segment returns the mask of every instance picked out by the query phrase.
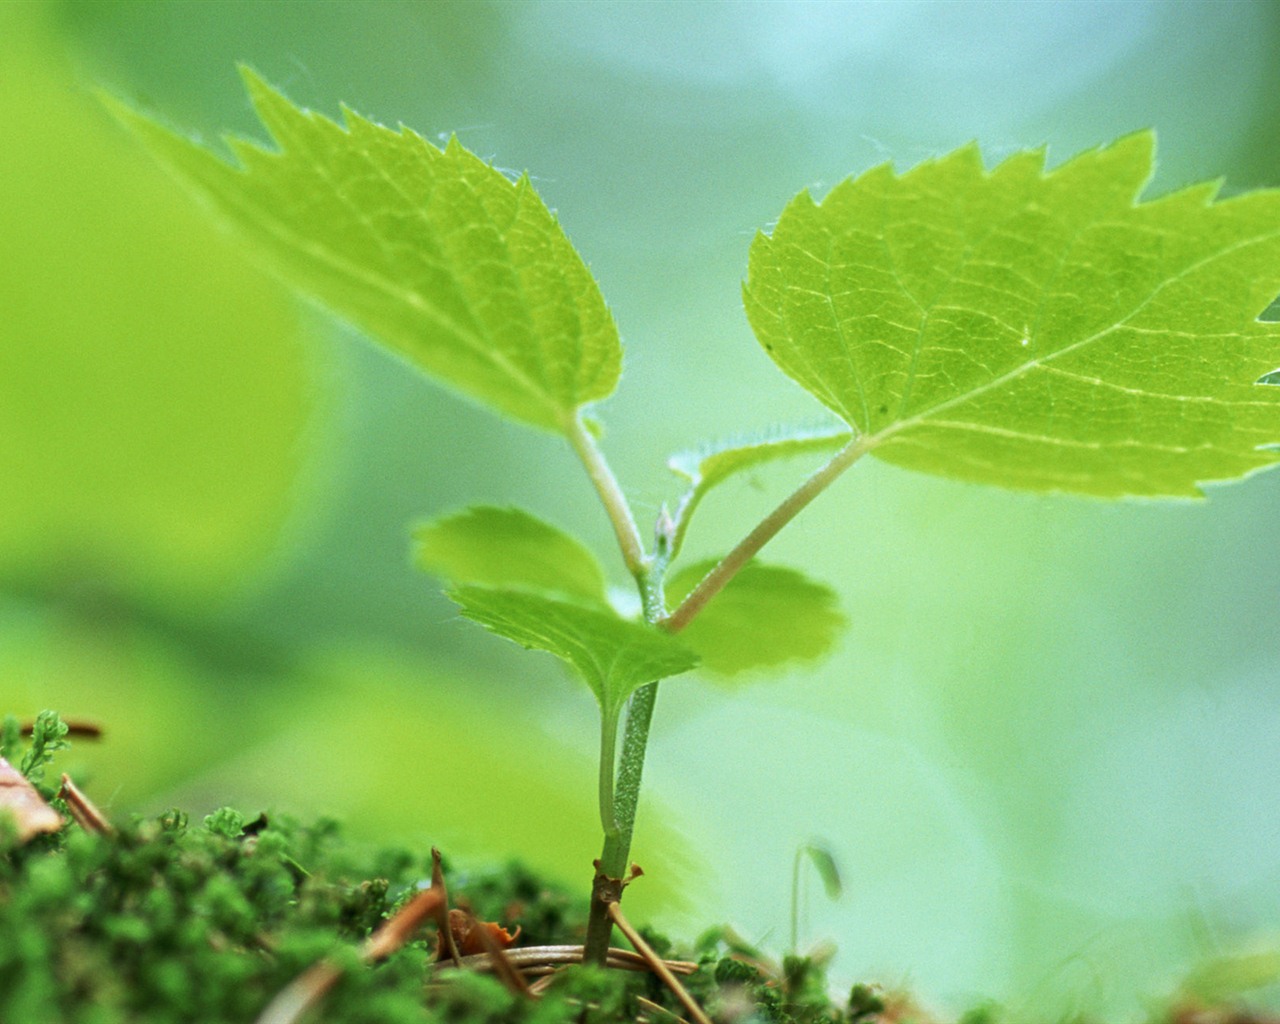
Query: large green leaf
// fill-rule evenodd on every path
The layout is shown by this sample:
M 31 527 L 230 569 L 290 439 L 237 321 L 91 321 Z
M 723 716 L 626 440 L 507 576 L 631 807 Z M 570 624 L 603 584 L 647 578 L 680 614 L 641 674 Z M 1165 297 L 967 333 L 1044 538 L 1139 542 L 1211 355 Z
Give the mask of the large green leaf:
M 1136 200 L 1152 173 L 1154 136 L 1143 132 L 1088 152 L 1045 174 L 1042 151 L 1018 153 L 988 173 L 973 145 L 899 175 L 885 165 L 835 187 L 819 205 L 803 192 L 789 205 L 771 235 L 759 235 L 752 246 L 745 300 L 752 327 L 775 363 L 863 434 L 863 446 L 890 462 L 935 473 L 1020 488 L 1112 495 L 1191 495 L 1199 482 L 1236 478 L 1280 459 L 1280 390 L 1256 382 L 1280 366 L 1280 326 L 1256 320 L 1280 290 L 1280 191 L 1259 191 L 1215 202 L 1216 184 L 1202 184 L 1147 203 Z
M 227 220 L 262 247 L 282 274 L 440 380 L 516 419 L 551 430 L 563 430 L 580 407 L 612 393 L 620 373 L 621 351 L 615 326 L 592 275 L 526 177 L 513 182 L 453 140 L 442 151 L 407 128 L 392 131 L 344 109 L 345 126 L 297 107 L 250 71 L 243 76 L 257 113 L 280 149 L 274 152 L 236 138 L 228 142 L 242 166 L 234 167 L 205 148 L 114 102 L 113 108 L 159 158 L 196 189 Z
M 464 616 L 527 648 L 550 652 L 572 666 L 596 696 L 606 722 L 614 722 L 627 697 L 640 685 L 686 672 L 697 664 L 698 658 L 681 640 L 645 623 L 624 619 L 607 608 L 543 593 L 465 585 L 448 594 L 461 607 Z
M 698 654 L 703 668 L 722 675 L 733 675 L 747 670 L 777 667 L 788 662 L 812 660 L 830 651 L 845 624 L 834 591 L 791 568 L 748 563 L 679 635 Z M 667 584 L 667 595 L 672 603 L 680 603 L 716 563 L 709 561 L 690 566 L 673 575 Z
M 561 593 L 602 603 L 606 602 L 604 574 L 593 553 L 576 539 L 522 509 L 487 506 L 474 506 L 420 525 L 415 532 L 417 564 L 426 571 L 460 585 L 511 586 Z

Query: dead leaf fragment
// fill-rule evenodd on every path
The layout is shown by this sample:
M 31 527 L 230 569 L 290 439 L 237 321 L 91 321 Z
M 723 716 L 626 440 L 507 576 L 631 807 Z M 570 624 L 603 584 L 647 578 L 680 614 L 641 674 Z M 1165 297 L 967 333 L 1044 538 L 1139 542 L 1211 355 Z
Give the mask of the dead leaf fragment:
M 521 930 L 518 926 L 514 934 L 498 923 L 481 921 L 461 909 L 452 909 L 449 913 L 449 929 L 458 951 L 463 956 L 488 952 L 488 945 L 485 941 L 485 934 L 500 949 L 506 949 L 512 946 L 519 936 Z M 436 954 L 437 960 L 443 960 L 448 956 L 442 937 L 438 939 Z
M 63 827 L 64 820 L 43 798 L 25 777 L 0 756 L 0 812 L 9 811 L 15 821 L 19 840 L 24 843 L 40 833 L 56 832 Z

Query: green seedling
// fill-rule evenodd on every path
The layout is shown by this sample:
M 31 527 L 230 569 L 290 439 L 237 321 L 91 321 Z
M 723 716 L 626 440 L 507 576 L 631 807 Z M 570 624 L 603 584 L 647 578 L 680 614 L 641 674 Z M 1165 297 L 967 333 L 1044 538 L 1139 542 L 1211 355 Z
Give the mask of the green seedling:
M 564 660 L 596 697 L 602 714 L 598 800 L 604 841 L 591 895 L 588 956 L 602 964 L 611 929 L 607 906 L 621 897 L 658 681 L 698 668 L 730 674 L 818 656 L 831 646 L 842 624 L 831 589 L 798 571 L 755 561 L 769 540 L 864 455 L 944 477 L 1025 490 L 1115 497 L 1199 496 L 1202 483 L 1239 479 L 1280 459 L 1280 325 L 1259 318 L 1280 289 L 1280 191 L 1257 191 L 1218 201 L 1212 182 L 1143 201 L 1155 157 L 1152 133 L 1132 134 L 1046 171 L 1044 151 L 1018 152 L 990 170 L 972 144 L 900 174 L 886 164 L 838 184 L 820 201 L 802 191 L 751 245 L 743 294 L 749 324 L 772 361 L 835 416 L 827 430 L 782 430 L 673 457 L 671 467 L 685 483 L 684 497 L 642 531 L 602 450 L 592 411 L 618 385 L 623 355 L 614 321 L 588 268 L 525 176 L 513 181 L 453 140 L 441 150 L 407 128 L 391 130 L 344 109 L 344 125 L 299 108 L 250 71 L 244 82 L 275 147 L 229 138 L 235 164 L 111 100 L 120 118 L 276 271 L 432 377 L 511 421 L 558 436 L 577 454 L 598 495 L 643 608 L 635 619 L 610 604 L 600 562 L 582 543 L 522 509 L 479 507 L 433 521 L 417 531 L 417 562 L 444 580 L 463 615 L 501 636 Z M 817 469 L 720 558 L 703 565 L 679 566 L 682 541 L 704 496 L 727 478 L 782 458 L 812 458 Z
M 802 897 L 802 887 L 801 883 L 803 864 L 807 860 L 821 881 L 828 900 L 836 901 L 843 895 L 843 884 L 838 866 L 832 853 L 824 844 L 811 842 L 798 846 L 793 859 L 791 886 L 790 941 L 789 949 L 792 956 L 799 956 L 799 927 Z

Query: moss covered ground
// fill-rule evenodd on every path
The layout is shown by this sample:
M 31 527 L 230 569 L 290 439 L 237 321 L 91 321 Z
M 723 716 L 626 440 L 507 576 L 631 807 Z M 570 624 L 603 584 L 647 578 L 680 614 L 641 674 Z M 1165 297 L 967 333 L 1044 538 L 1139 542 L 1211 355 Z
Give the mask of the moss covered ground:
M 291 1021 L 336 1024 L 614 1024 L 679 1024 L 694 1015 L 652 970 L 598 970 L 572 964 L 549 968 L 584 938 L 586 901 L 548 884 L 516 864 L 480 870 L 433 862 L 431 851 L 367 847 L 347 842 L 333 821 L 302 822 L 284 815 L 246 815 L 228 808 L 197 821 L 178 811 L 124 823 L 93 822 L 75 789 L 46 782 L 51 760 L 66 744 L 66 725 L 45 714 L 23 734 L 12 718 L 0 730 L 0 769 L 69 820 L 63 826 L 22 828 L 22 814 L 0 812 L 0 1024 L 286 1024 Z M 906 999 L 865 984 L 834 992 L 821 956 L 793 956 L 776 963 L 723 927 L 682 945 L 641 928 L 642 937 L 661 957 L 679 961 L 686 994 L 715 1024 L 924 1024 L 934 1020 Z M 454 938 L 464 940 L 468 923 L 490 922 L 489 939 L 462 949 L 462 969 L 443 960 L 434 916 L 406 933 L 387 938 L 433 883 L 447 879 L 448 907 L 467 909 Z M 1252 1024 L 1265 1019 L 1226 1009 L 1181 1006 L 1152 1017 L 1168 1024 Z M 1018 1024 L 994 1007 L 979 1007 L 965 1016 L 966 1024 Z M 505 954 L 489 949 L 519 930 Z M 503 977 L 503 958 L 519 977 Z

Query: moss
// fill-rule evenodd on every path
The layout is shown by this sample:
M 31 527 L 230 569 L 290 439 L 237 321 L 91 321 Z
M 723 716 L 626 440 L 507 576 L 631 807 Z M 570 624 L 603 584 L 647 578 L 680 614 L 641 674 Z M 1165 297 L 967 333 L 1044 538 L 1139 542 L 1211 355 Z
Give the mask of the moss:
M 331 819 L 305 823 L 283 814 L 253 817 L 225 807 L 196 824 L 179 810 L 123 825 L 112 836 L 87 832 L 74 825 L 18 844 L 12 834 L 0 848 L 0 1022 L 60 1022 L 64 1024 L 250 1024 L 277 993 L 322 959 L 344 967 L 340 980 L 306 1021 L 351 1024 L 676 1024 L 688 1015 L 654 974 L 565 967 L 538 1001 L 512 994 L 491 976 L 466 971 L 435 972 L 433 926 L 374 967 L 361 961 L 360 944 L 431 878 L 431 853 L 351 845 Z M 726 928 L 713 928 L 688 947 L 645 929 L 644 938 L 662 955 L 698 963 L 684 985 L 718 1024 L 925 1024 L 932 1019 L 902 996 L 859 983 L 841 1000 L 832 998 L 825 955 L 786 957 L 780 966 Z M 460 867 L 444 864 L 452 900 L 465 902 L 481 919 L 521 928 L 520 945 L 580 944 L 585 933 L 585 900 L 549 884 L 516 862 L 497 868 Z M 12 718 L 0 723 L 0 752 L 18 761 L 46 800 L 56 795 L 42 779 L 54 755 L 67 744 L 65 726 L 52 715 L 41 715 L 25 745 Z M 990 1002 L 964 1015 L 964 1024 L 1016 1024 Z M 1224 1011 L 1202 1018 L 1222 1023 L 1256 1019 Z M 1173 1008 L 1153 1016 L 1152 1022 L 1190 1020 Z
M 674 1014 L 679 1011 L 670 994 L 653 975 L 574 968 L 563 970 L 539 1001 L 514 996 L 491 977 L 470 972 L 433 973 L 434 935 L 422 934 L 376 967 L 360 962 L 359 945 L 431 877 L 430 852 L 367 848 L 346 843 L 334 821 L 302 822 L 285 815 L 250 817 L 226 807 L 195 823 L 179 810 L 120 826 L 112 836 L 86 832 L 75 826 L 0 849 L 0 1021 L 55 1020 L 70 1024 L 250 1023 L 277 992 L 323 958 L 349 967 L 324 1001 L 323 1020 L 343 1024 L 416 1022 L 510 1024 L 599 1024 L 637 1020 L 640 997 Z M 784 1024 L 843 1019 L 829 1004 L 812 1013 L 822 973 L 807 974 L 806 961 L 789 962 L 787 978 L 747 966 L 739 948 L 716 931 L 685 952 L 660 935 L 645 933 L 656 949 L 701 963 L 688 986 L 713 1009 L 747 997 L 759 1019 Z M 495 870 L 446 866 L 450 890 L 481 918 L 521 927 L 521 945 L 580 944 L 585 931 L 585 902 L 547 883 L 516 862 Z M 47 800 L 55 797 L 43 776 L 56 753 L 66 747 L 66 727 L 53 714 L 41 714 L 25 745 L 12 718 L 0 725 L 0 745 Z M 803 1000 L 791 998 L 800 976 L 806 977 Z

